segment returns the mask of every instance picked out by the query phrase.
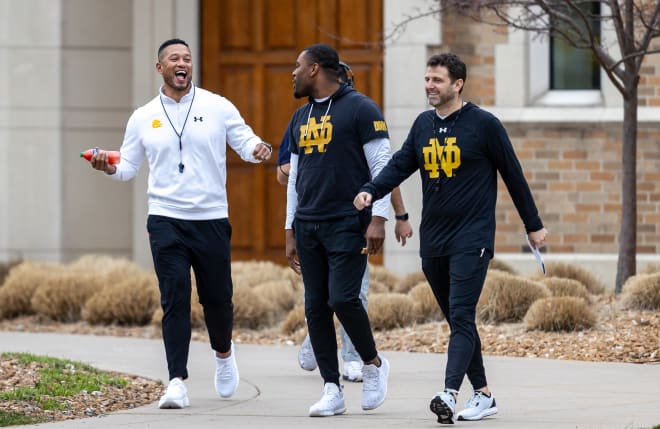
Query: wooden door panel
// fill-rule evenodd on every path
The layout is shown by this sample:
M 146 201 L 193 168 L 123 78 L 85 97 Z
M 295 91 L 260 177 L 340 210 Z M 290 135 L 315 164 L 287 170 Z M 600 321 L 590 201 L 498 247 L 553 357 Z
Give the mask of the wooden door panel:
M 246 250 L 250 250 L 253 246 L 251 229 L 253 228 L 252 222 L 253 218 L 253 206 L 252 202 L 254 185 L 254 169 L 247 165 L 244 167 L 237 167 L 233 168 L 230 175 L 228 175 L 227 182 L 229 197 L 229 212 L 232 229 L 232 247 L 237 249 Z M 241 162 L 237 155 L 234 154 L 235 157 Z
M 277 149 L 292 112 L 307 100 L 297 100 L 293 96 L 291 76 L 297 56 L 304 47 L 314 43 L 326 43 L 337 48 L 341 59 L 349 63 L 355 71 L 358 90 L 371 97 L 382 106 L 382 51 L 379 44 L 382 32 L 382 0 L 368 0 L 361 2 L 345 0 L 201 0 L 201 33 L 202 37 L 201 86 L 224 96 L 237 107 L 245 120 L 258 135 Z M 227 185 L 231 220 L 233 228 L 232 249 L 234 259 L 267 259 L 285 264 L 283 226 L 285 217 L 286 189 L 275 181 L 276 154 L 262 166 L 246 163 L 228 149 L 227 166 Z M 382 257 L 369 259 L 377 263 L 382 262 Z
M 338 49 L 363 48 L 365 41 L 371 41 L 374 37 L 368 37 L 367 33 L 371 30 L 367 24 L 369 21 L 369 3 L 365 2 L 346 0 L 339 1 L 339 14 L 341 17 L 350 16 L 352 19 L 339 19 L 337 23 L 337 33 L 341 36 L 338 41 Z M 362 25 L 355 25 L 356 21 Z
M 279 0 L 275 1 L 265 1 L 265 7 L 264 14 L 267 18 L 264 22 L 265 49 L 291 49 L 295 48 L 297 40 L 297 36 L 295 32 L 290 29 L 291 24 L 296 22 L 297 5 L 295 0 Z
M 264 134 L 275 147 L 279 147 L 281 138 L 293 112 L 304 102 L 293 97 L 292 74 L 291 76 L 292 67 L 289 65 L 280 65 L 276 64 L 266 66 L 264 73 L 267 89 L 265 94 L 263 94 L 263 106 L 265 110 L 264 121 Z
M 253 126 L 253 123 L 248 119 L 256 117 L 258 108 L 256 101 L 251 97 L 245 97 L 245 88 L 253 88 L 255 85 L 255 74 L 254 67 L 249 65 L 235 64 L 223 66 L 219 77 L 220 89 L 215 91 L 230 100 L 236 106 L 248 125 Z
M 250 31 L 246 31 L 254 24 L 249 10 L 254 10 L 255 0 L 221 0 L 215 9 L 216 13 L 215 18 L 211 24 L 215 26 L 221 37 L 217 40 L 221 43 L 220 47 L 222 51 L 240 50 L 251 51 L 253 46 L 255 45 L 254 32 Z M 208 29 L 203 27 L 203 38 Z M 203 12 L 209 9 L 202 7 Z

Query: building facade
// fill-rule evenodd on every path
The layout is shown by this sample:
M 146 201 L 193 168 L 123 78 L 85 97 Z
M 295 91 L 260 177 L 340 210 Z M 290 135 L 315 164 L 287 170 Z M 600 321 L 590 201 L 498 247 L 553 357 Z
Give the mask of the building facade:
M 118 150 L 129 114 L 157 94 L 161 81 L 154 68 L 156 47 L 165 39 L 179 36 L 190 43 L 195 61 L 195 81 L 205 85 L 209 78 L 199 74 L 214 59 L 203 48 L 214 44 L 209 28 L 215 23 L 204 15 L 211 10 L 237 14 L 245 1 L 223 0 L 212 8 L 203 0 L 0 0 L 0 60 L 9 67 L 0 89 L 0 260 L 22 259 L 67 262 L 90 252 L 130 257 L 145 267 L 152 266 L 145 229 L 147 168 L 132 182 L 118 184 L 103 177 L 78 158 L 78 152 L 93 146 Z M 285 85 L 295 59 L 287 66 L 271 52 L 286 54 L 315 37 L 335 45 L 358 66 L 358 88 L 382 103 L 395 151 L 402 143 L 415 116 L 427 107 L 422 83 L 426 59 L 435 52 L 457 52 L 469 65 L 464 97 L 497 115 L 508 130 L 550 233 L 546 258 L 579 261 L 599 273 L 607 285 L 613 286 L 621 209 L 621 167 L 622 99 L 602 71 L 599 90 L 593 91 L 553 91 L 549 86 L 549 43 L 526 33 L 490 27 L 455 17 L 423 17 L 381 46 L 356 46 L 355 38 L 368 36 L 351 33 L 357 25 L 343 26 L 342 22 L 379 20 L 381 33 L 388 34 L 405 17 L 432 5 L 428 0 L 307 2 L 292 0 L 253 0 L 250 14 L 258 29 L 250 34 L 262 43 L 276 36 L 271 20 L 292 19 L 290 34 L 303 33 L 290 16 L 313 16 L 322 23 L 326 16 L 336 34 L 318 31 L 297 39 L 281 38 L 274 47 L 261 46 L 263 58 L 247 61 L 273 63 Z M 657 260 L 660 238 L 660 55 L 647 56 L 640 85 L 638 153 L 638 266 Z M 272 164 L 256 171 L 252 189 L 258 198 L 276 202 L 256 213 L 229 215 L 235 226 L 259 218 L 264 243 L 253 252 L 256 257 L 273 254 L 281 240 L 283 257 L 282 215 L 272 213 L 284 197 L 283 189 L 275 187 Z M 536 269 L 533 257 L 525 252 L 524 228 L 503 186 L 498 200 L 496 255 L 526 273 Z M 417 235 L 402 249 L 396 242 L 388 225 L 384 264 L 399 274 L 420 270 Z M 271 124 L 249 105 L 255 94 L 230 93 L 231 98 L 259 134 L 275 142 L 287 123 Z M 403 196 L 415 228 L 422 210 L 419 178 L 415 175 L 402 185 Z M 252 44 L 243 26 L 224 25 L 238 48 Z M 268 71 L 260 74 L 255 87 L 267 94 Z M 238 253 L 242 259 L 251 257 L 249 248 Z M 252 67 L 236 55 L 238 67 Z M 382 57 L 382 66 L 373 62 L 374 52 Z

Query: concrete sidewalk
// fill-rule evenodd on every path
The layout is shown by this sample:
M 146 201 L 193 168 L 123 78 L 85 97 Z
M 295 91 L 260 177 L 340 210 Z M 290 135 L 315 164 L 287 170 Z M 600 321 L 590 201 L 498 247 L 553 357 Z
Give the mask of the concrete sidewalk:
M 397 352 L 383 352 L 391 364 L 388 397 L 381 407 L 369 413 L 360 409 L 361 384 L 345 383 L 347 414 L 325 418 L 311 418 L 307 416 L 308 407 L 322 396 L 322 383 L 318 371 L 306 372 L 297 367 L 297 347 L 236 344 L 236 355 L 241 376 L 241 383 L 234 397 L 228 400 L 218 398 L 213 386 L 214 363 L 209 345 L 193 341 L 190 352 L 188 387 L 191 407 L 181 410 L 158 410 L 157 403 L 100 417 L 39 425 L 48 428 L 148 428 L 170 429 L 193 428 L 343 428 L 441 428 L 428 408 L 430 398 L 442 385 L 446 355 Z M 485 358 L 490 385 L 497 399 L 499 414 L 479 422 L 457 422 L 457 426 L 488 428 L 650 428 L 660 423 L 660 365 L 621 364 L 496 357 Z M 167 377 L 162 341 L 110 337 L 0 332 L 0 351 L 28 352 L 83 361 L 98 368 L 135 374 L 165 381 Z M 471 392 L 465 382 L 459 400 L 459 411 Z

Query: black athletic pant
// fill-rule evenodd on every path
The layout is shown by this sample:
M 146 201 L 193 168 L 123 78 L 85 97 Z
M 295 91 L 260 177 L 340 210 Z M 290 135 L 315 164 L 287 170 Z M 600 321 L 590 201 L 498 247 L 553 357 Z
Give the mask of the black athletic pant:
M 423 271 L 442 310 L 450 327 L 450 335 L 446 370 L 445 375 L 445 388 L 458 391 L 466 374 L 474 389 L 479 389 L 487 385 L 482 356 L 481 343 L 475 322 L 476 314 L 476 308 L 483 286 L 491 254 L 486 248 L 447 256 L 421 259 Z
M 294 226 L 297 253 L 301 266 L 305 292 L 305 312 L 310 338 L 321 375 L 326 383 L 330 382 L 339 385 L 339 370 L 336 335 L 333 314 L 336 314 L 363 361 L 369 361 L 376 357 L 377 353 L 367 313 L 359 297 L 362 278 L 367 264 L 367 256 L 360 253 L 365 244 L 364 234 L 370 220 L 370 215 L 360 215 L 356 215 L 330 221 L 306 221 L 295 219 Z
M 184 380 L 188 377 L 187 364 L 191 334 L 191 266 L 194 271 L 199 301 L 203 308 L 205 321 L 213 350 L 223 353 L 230 350 L 233 320 L 233 307 L 232 302 L 233 288 L 231 276 L 230 249 L 231 227 L 227 219 L 221 219 L 197 221 L 182 220 L 156 215 L 148 215 L 147 226 L 155 270 L 158 278 L 163 311 L 162 330 L 170 379 L 181 376 Z

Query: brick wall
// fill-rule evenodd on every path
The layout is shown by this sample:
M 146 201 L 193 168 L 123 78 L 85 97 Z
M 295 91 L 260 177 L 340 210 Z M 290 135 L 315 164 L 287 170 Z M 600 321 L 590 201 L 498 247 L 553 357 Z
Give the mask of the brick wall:
M 551 232 L 548 243 L 548 251 L 555 253 L 618 253 L 618 239 L 621 214 L 621 123 L 596 124 L 572 123 L 551 124 L 545 123 L 505 123 L 526 175 L 545 224 Z M 493 27 L 458 16 L 443 16 L 443 45 L 436 48 L 435 52 L 453 52 L 461 56 L 468 66 L 468 76 L 463 97 L 487 109 L 494 104 L 494 54 L 496 45 L 506 42 L 507 34 L 505 27 Z M 638 253 L 660 253 L 660 117 L 658 122 L 639 125 L 637 174 L 638 180 Z M 497 212 L 496 252 L 520 252 L 524 228 L 504 186 L 500 179 Z M 660 106 L 660 54 L 648 56 L 643 64 L 643 75 L 639 84 L 640 106 Z M 654 48 L 660 48 L 659 40 L 654 43 Z
M 621 213 L 621 124 L 615 124 L 524 124 L 504 123 L 519 158 L 543 220 L 551 234 L 548 240 L 548 250 L 555 253 L 617 253 Z M 638 138 L 637 192 L 638 210 L 638 253 L 660 253 L 660 124 L 641 126 Z M 501 252 L 520 252 L 524 228 L 506 189 L 500 179 L 497 217 L 496 251 Z
M 507 30 L 503 27 L 496 27 L 477 23 L 465 17 L 444 15 L 443 20 L 443 44 L 433 53 L 450 52 L 457 54 L 467 64 L 467 78 L 465 87 L 462 94 L 463 98 L 481 106 L 492 106 L 495 102 L 495 61 L 494 50 L 496 44 L 506 43 L 507 37 Z
M 639 106 L 645 106 L 660 107 L 660 54 L 655 54 L 646 56 L 642 65 L 639 87 Z M 651 44 L 651 50 L 660 50 L 660 39 L 655 39 Z

